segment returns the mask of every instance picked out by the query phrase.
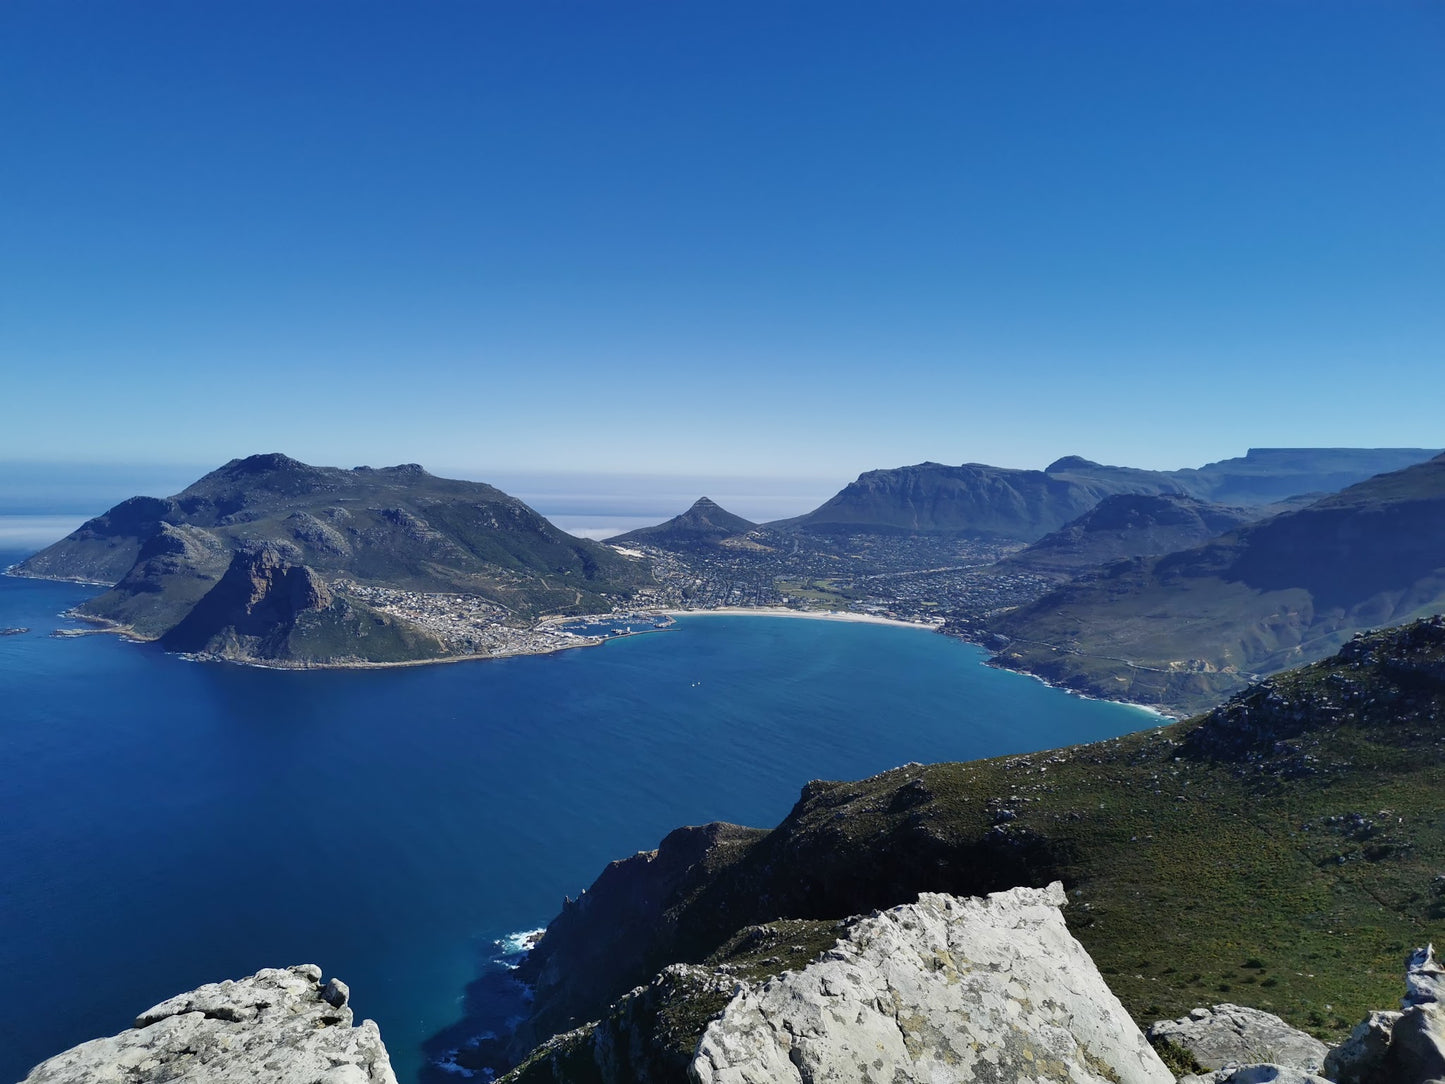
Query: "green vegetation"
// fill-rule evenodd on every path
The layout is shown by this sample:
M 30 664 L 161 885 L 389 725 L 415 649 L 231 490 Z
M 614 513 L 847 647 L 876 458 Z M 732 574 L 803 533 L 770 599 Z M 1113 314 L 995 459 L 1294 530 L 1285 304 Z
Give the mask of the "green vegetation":
M 1188 711 L 1204 708 L 1256 677 L 1325 656 L 1361 630 L 1405 621 L 1445 610 L 1445 562 L 1437 542 L 1445 533 L 1445 461 L 1444 457 L 1371 479 L 1309 506 L 1227 534 L 1200 548 L 1113 565 L 1094 577 L 1065 585 L 1031 604 L 991 620 L 986 630 L 1009 640 L 998 656 L 1003 664 L 1085 692 Z
M 1437 935 L 1445 904 L 1436 876 L 1445 866 L 1445 622 L 1439 619 L 1356 639 L 1334 658 L 1264 682 L 1204 717 L 1093 745 L 971 763 L 908 766 L 856 783 L 811 783 L 786 821 L 766 834 L 722 826 L 674 832 L 653 858 L 616 862 L 577 906 L 560 915 L 526 965 L 528 977 L 566 976 L 538 985 L 532 1029 L 538 1037 L 602 1015 L 608 1003 L 671 961 L 733 962 L 752 979 L 775 973 L 820 950 L 841 917 L 913 900 L 921 890 L 974 894 L 1062 878 L 1070 900 L 1064 916 L 1124 1004 L 1142 1024 L 1226 1000 L 1270 1011 L 1324 1038 L 1338 1038 L 1370 1010 L 1395 1003 L 1406 953 Z M 753 945 L 749 926 L 783 927 L 783 920 L 812 924 Z M 712 1003 L 676 1008 L 697 1035 Z
M 850 603 L 866 597 L 866 592 L 842 585 L 830 580 L 819 579 L 793 580 L 780 579 L 775 582 L 777 592 L 785 597 L 799 600 L 809 608 L 820 609 L 844 609 Z

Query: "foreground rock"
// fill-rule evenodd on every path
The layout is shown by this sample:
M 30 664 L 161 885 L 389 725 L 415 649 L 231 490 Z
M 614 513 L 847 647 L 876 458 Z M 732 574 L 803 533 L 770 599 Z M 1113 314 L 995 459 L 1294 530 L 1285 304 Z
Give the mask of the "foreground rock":
M 1373 1013 L 1355 1029 L 1349 1039 L 1328 1056 L 1324 1071 L 1339 1084 L 1432 1084 L 1445 1079 L 1445 1003 L 1445 972 L 1435 956 L 1432 944 L 1415 951 L 1407 962 L 1406 981 L 1407 992 L 1401 1003 L 1403 1013 Z
M 690 1072 L 702 1084 L 779 1084 L 790 1081 L 990 1081 L 1062 1081 L 1128 1084 L 1170 1084 L 1172 1077 L 1102 979 L 1086 952 L 1067 931 L 1060 910 L 1065 898 L 1061 884 L 1044 889 L 1014 889 L 981 899 L 924 893 L 917 902 L 860 920 L 820 961 L 740 993 L 705 1031 Z
M 1189 1052 L 1202 1067 L 1208 1070 L 1266 1062 L 1315 1073 L 1320 1070 L 1329 1049 L 1325 1044 L 1306 1033 L 1291 1027 L 1274 1014 L 1232 1004 L 1221 1004 L 1208 1008 L 1196 1008 L 1185 1018 L 1157 1022 L 1148 1029 L 1151 1042 L 1166 1041 Z
M 376 1024 L 368 1019 L 354 1028 L 346 985 L 335 978 L 323 986 L 321 969 L 312 964 L 283 969 L 267 969 L 240 980 L 210 984 L 168 1000 L 139 1015 L 133 1029 L 79 1045 L 35 1067 L 24 1084 L 142 1084 L 183 1079 L 188 1084 L 240 1084 L 263 1080 L 275 1084 L 397 1084 Z

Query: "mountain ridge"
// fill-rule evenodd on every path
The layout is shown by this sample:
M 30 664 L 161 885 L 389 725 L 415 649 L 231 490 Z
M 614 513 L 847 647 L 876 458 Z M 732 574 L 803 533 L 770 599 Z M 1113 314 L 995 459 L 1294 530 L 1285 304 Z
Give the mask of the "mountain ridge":
M 1332 491 L 1372 476 L 1426 460 L 1440 452 L 1420 449 L 1250 449 L 1246 455 L 1196 468 L 1162 471 L 1104 465 L 1076 455 L 1059 458 L 1042 471 L 968 463 L 950 466 L 930 461 L 909 466 L 865 472 L 812 512 L 764 525 L 779 530 L 947 533 L 1030 543 L 1078 518 L 1109 496 L 1120 494 L 1175 494 L 1224 504 L 1265 504 L 1309 492 Z
M 522 631 L 544 615 L 606 611 L 647 582 L 642 567 L 601 544 L 564 534 L 524 503 L 485 483 L 438 478 L 415 464 L 349 470 L 309 465 L 277 452 L 231 460 L 168 498 L 137 497 L 124 501 L 16 567 L 15 574 L 108 583 L 111 589 L 79 606 L 77 613 L 177 650 L 244 661 L 261 660 L 283 665 L 334 665 L 418 661 L 512 652 Z
M 983 629 L 1006 642 L 995 661 L 1080 691 L 1185 710 L 1203 707 L 1258 676 L 1327 655 L 1359 631 L 1442 611 L 1445 600 L 1445 454 L 1423 463 L 1366 480 L 1300 509 L 1239 528 L 1194 549 L 1118 562 L 1088 581 L 1065 584 L 1033 603 L 987 621 Z

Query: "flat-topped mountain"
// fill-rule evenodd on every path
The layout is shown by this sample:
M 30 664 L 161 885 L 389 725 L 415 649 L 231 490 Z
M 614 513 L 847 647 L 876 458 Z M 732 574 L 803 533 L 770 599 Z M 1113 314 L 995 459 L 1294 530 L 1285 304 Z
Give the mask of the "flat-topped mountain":
M 992 620 L 989 629 L 1009 640 L 998 661 L 1086 692 L 1185 710 L 1209 705 L 1251 679 L 1329 654 L 1357 631 L 1445 611 L 1445 460 L 1445 456 L 1368 480 L 1308 506 L 1226 534 L 1202 547 L 1110 566 L 1101 577 L 1065 585 L 1032 604 Z
M 1339 1039 L 1367 1012 L 1396 998 L 1400 958 L 1438 929 L 1445 841 L 1437 800 L 1445 779 L 1445 622 L 1436 619 L 1355 639 L 1332 658 L 1261 683 L 1204 717 L 1080 747 L 966 763 L 903 766 L 859 782 L 811 782 L 787 817 L 771 831 L 716 824 L 675 830 L 654 850 L 615 862 L 553 921 L 519 973 L 536 991 L 520 1046 L 566 1033 L 504 1080 L 511 1084 L 630 1078 L 603 1072 L 620 1059 L 648 1063 L 650 1081 L 684 1081 L 698 1038 L 742 981 L 756 989 L 829 953 L 847 916 L 912 902 L 922 891 L 969 895 L 1061 880 L 1068 894 L 1067 923 L 1136 1021 L 1149 1023 L 1220 999 L 1274 1013 L 1323 1037 Z
M 606 540 L 612 544 L 635 545 L 656 545 L 666 548 L 712 547 L 717 545 L 724 539 L 743 534 L 759 526 L 751 521 L 727 511 L 705 496 L 700 498 L 685 512 L 660 524 L 635 530 Z
M 1218 461 L 1199 468 L 1172 472 L 1190 494 L 1215 502 L 1240 505 L 1271 502 L 1302 494 L 1335 492 L 1375 475 L 1396 471 L 1440 455 L 1443 449 L 1391 448 L 1251 448 L 1244 456 Z
M 108 621 L 176 650 L 293 664 L 398 661 L 497 653 L 499 630 L 528 626 L 541 614 L 605 611 L 632 593 L 644 575 L 639 566 L 604 546 L 563 533 L 522 502 L 487 484 L 434 477 L 415 464 L 377 469 L 316 467 L 274 453 L 233 460 L 170 498 L 136 497 L 124 502 L 19 565 L 18 574 L 110 584 L 111 589 L 81 605 L 80 615 Z
M 931 463 L 867 472 L 815 510 L 800 517 L 767 525 L 773 528 L 828 532 L 859 531 L 968 535 L 980 538 L 1033 542 L 1075 520 L 1108 496 L 1120 494 L 1184 495 L 1216 503 L 1263 504 L 1304 493 L 1333 491 L 1380 473 L 1423 461 L 1439 452 L 1411 449 L 1253 449 L 1244 457 L 1184 470 L 1155 471 L 1105 465 L 1076 456 L 1063 457 L 1039 472 L 972 463 L 955 466 Z
M 815 531 L 863 530 L 908 533 L 952 533 L 1007 540 L 1032 541 L 1082 515 L 1107 496 L 1123 492 L 1177 493 L 1183 490 L 1163 473 L 1104 467 L 1098 473 L 1074 468 L 1072 461 L 1065 461 L 1061 473 L 995 467 L 983 464 L 944 465 L 932 462 L 865 473 L 820 507 L 803 516 L 769 525 L 776 528 Z
M 1268 515 L 1268 505 L 1243 508 L 1220 505 L 1177 494 L 1116 494 L 1107 498 L 1075 520 L 1000 563 L 1001 567 L 1023 569 L 1045 574 L 1072 577 L 1123 558 L 1164 554 L 1193 547 Z

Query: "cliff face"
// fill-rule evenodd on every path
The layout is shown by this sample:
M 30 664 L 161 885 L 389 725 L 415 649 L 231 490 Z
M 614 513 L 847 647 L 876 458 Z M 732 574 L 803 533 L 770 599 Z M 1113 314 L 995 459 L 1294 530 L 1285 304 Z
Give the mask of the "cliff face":
M 24 1084 L 157 1084 L 182 1079 L 191 1084 L 250 1084 L 262 1080 L 277 1084 L 398 1084 L 375 1022 L 368 1020 L 355 1027 L 346 984 L 334 979 L 323 985 L 320 967 L 305 965 L 284 969 L 267 969 L 240 980 L 207 985 L 168 1000 L 139 1015 L 133 1029 L 79 1045 L 33 1068 Z

